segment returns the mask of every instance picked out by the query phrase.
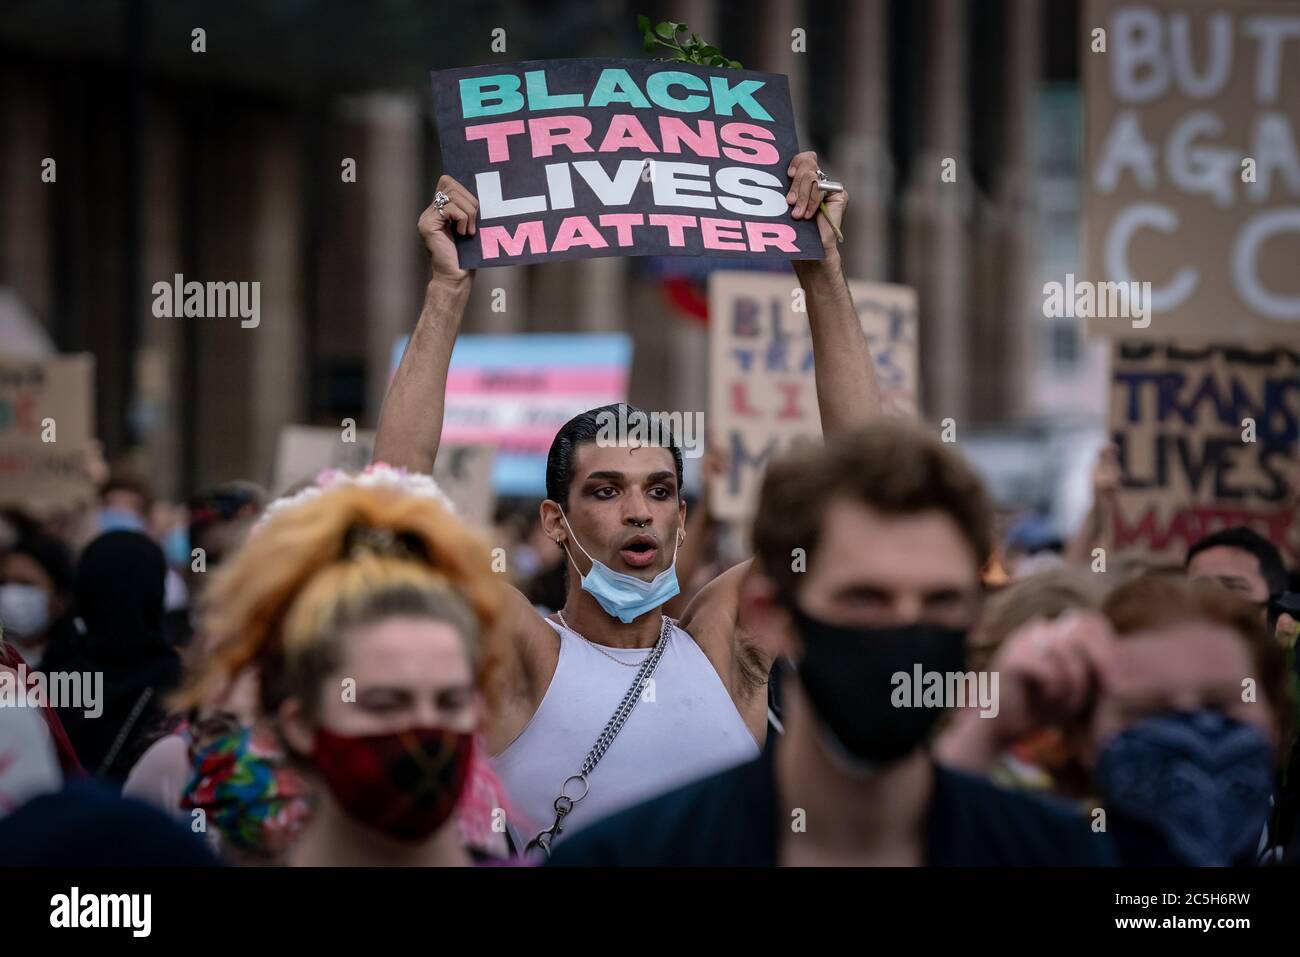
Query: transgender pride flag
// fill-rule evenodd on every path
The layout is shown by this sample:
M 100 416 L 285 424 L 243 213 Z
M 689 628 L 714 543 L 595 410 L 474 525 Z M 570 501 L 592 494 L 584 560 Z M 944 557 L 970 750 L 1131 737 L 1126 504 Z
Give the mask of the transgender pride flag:
M 624 334 L 511 334 L 507 335 L 462 335 L 456 341 L 448 375 L 442 444 L 490 444 L 496 449 L 493 483 L 498 496 L 545 496 L 545 460 L 550 444 L 560 427 L 576 414 L 598 406 L 626 400 L 632 340 Z M 396 368 L 406 344 L 405 337 L 395 345 L 392 369 Z

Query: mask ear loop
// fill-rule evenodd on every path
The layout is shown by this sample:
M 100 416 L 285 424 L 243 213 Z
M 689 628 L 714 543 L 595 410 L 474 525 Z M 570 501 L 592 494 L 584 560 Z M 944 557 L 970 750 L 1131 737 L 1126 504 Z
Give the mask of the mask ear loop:
M 572 531 L 563 509 L 561 508 L 561 515 L 570 536 L 594 568 L 595 562 L 585 550 Z M 573 559 L 566 540 L 566 542 L 560 543 L 564 549 L 569 560 L 580 577 L 585 577 Z
M 674 568 L 675 566 L 676 556 L 681 545 L 684 541 L 684 529 L 679 527 L 675 535 L 675 543 L 673 555 L 669 568 Z

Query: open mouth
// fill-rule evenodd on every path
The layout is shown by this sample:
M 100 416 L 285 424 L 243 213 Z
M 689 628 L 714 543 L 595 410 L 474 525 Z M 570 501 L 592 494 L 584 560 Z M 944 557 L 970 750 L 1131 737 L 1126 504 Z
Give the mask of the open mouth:
M 620 556 L 627 565 L 636 568 L 643 568 L 649 566 L 656 558 L 659 550 L 655 541 L 651 536 L 640 535 L 628 540 L 619 551 Z

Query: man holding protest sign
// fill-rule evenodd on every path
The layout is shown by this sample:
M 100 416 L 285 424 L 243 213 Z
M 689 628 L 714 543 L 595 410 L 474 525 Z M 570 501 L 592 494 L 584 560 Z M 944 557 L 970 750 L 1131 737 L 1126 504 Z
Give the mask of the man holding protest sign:
M 621 405 L 584 413 L 563 426 L 551 447 L 547 469 L 548 498 L 540 506 L 543 526 L 572 564 L 564 607 L 551 619 L 539 618 L 523 596 L 512 591 L 516 617 L 509 647 L 495 677 L 502 699 L 490 720 L 488 743 L 516 808 L 543 831 L 535 842 L 546 849 L 560 832 L 756 755 L 766 733 L 768 656 L 737 631 L 738 585 L 749 563 L 733 568 L 703 589 L 677 624 L 660 614 L 664 604 L 678 592 L 674 563 L 685 525 L 681 451 L 671 434 L 649 442 L 601 442 L 602 416 L 645 417 Z M 474 275 L 463 263 L 468 241 L 481 233 L 482 200 L 451 175 L 444 175 L 419 225 L 433 261 L 424 307 L 383 405 L 375 449 L 375 459 L 422 472 L 431 471 L 438 451 L 449 362 Z M 821 420 L 827 435 L 860 425 L 878 414 L 879 400 L 871 356 L 842 272 L 835 235 L 848 200 L 844 191 L 825 192 L 815 153 L 793 154 L 792 127 L 773 135 L 792 149 L 784 158 L 784 219 L 794 238 L 812 230 L 818 247 L 792 253 L 796 275 L 806 294 Z M 628 253 L 665 251 L 637 247 Z

